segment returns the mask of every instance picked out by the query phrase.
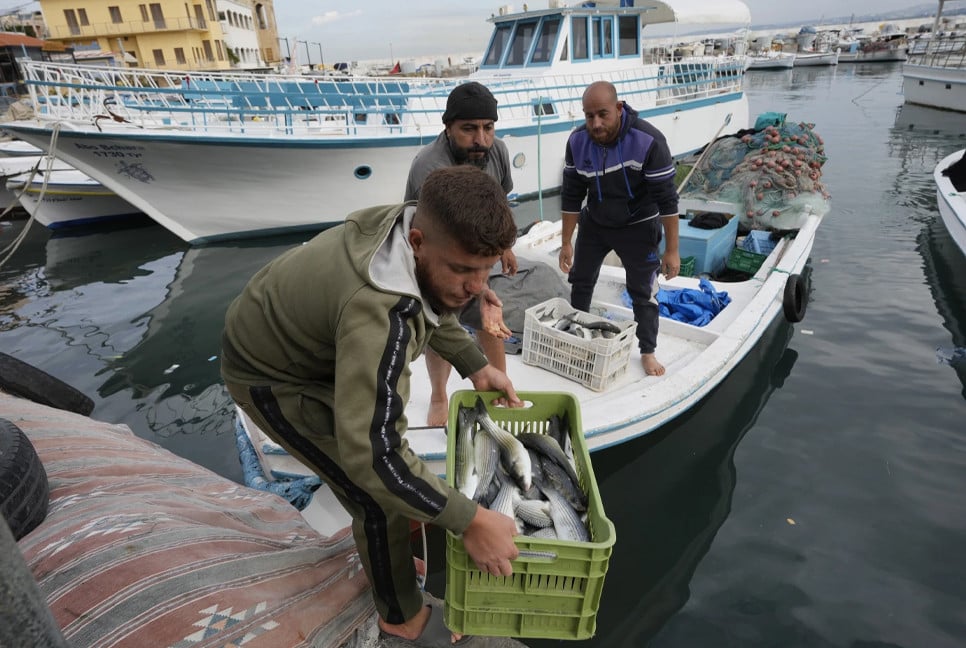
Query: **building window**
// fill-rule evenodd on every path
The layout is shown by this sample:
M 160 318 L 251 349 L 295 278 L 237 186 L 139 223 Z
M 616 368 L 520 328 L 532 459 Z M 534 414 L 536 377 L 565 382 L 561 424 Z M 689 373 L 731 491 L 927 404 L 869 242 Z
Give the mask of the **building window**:
M 151 15 L 156 29 L 166 29 L 166 23 L 160 3 L 150 3 L 150 9 Z
M 142 4 L 138 6 L 141 14 L 142 22 L 148 22 L 150 18 L 148 12 L 147 5 Z
M 209 62 L 214 62 L 214 56 L 210 40 L 203 40 L 202 43 L 204 51 L 205 56 L 205 60 Z
M 87 15 L 86 9 L 80 8 L 76 11 L 78 11 L 78 16 L 80 25 L 85 26 L 89 26 L 89 21 Z
M 206 4 L 208 9 L 208 16 L 211 21 L 216 21 L 217 11 L 216 12 L 215 2 L 212 0 L 206 0 Z
M 153 53 L 155 65 L 162 68 L 165 64 L 164 54 L 162 49 L 154 49 Z
M 200 5 L 194 5 L 196 19 L 199 29 L 207 29 L 207 25 L 203 7 Z
M 187 63 L 183 48 L 178 47 L 174 50 L 176 58 L 177 63 L 183 65 Z
M 75 11 L 71 9 L 66 9 L 64 12 L 69 31 L 71 35 L 80 35 L 81 32 Z
M 120 8 L 117 6 L 109 6 L 108 8 L 111 19 L 113 23 L 117 24 L 123 22 L 121 15 Z
M 225 61 L 225 55 L 222 40 L 216 40 L 215 43 L 216 50 L 218 61 Z

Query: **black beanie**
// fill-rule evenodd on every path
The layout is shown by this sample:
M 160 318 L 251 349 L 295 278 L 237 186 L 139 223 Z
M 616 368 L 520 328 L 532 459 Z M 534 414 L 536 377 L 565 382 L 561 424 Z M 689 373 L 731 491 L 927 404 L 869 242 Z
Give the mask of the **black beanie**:
M 494 121 L 498 120 L 497 102 L 490 91 L 484 86 L 477 82 L 467 82 L 459 85 L 450 93 L 447 102 L 447 106 L 442 118 L 443 124 L 448 124 L 457 119 L 473 120 L 480 119 L 490 119 Z

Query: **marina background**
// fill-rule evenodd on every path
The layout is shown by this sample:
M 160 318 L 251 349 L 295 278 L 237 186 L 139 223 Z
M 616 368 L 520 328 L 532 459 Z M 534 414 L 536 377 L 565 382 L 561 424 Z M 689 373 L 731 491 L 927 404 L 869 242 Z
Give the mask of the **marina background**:
M 899 64 L 860 65 L 749 72 L 745 81 L 752 113 L 784 111 L 791 121 L 810 121 L 824 139 L 829 160 L 823 170 L 833 203 L 813 248 L 811 304 L 802 324 L 778 323 L 730 377 L 696 409 L 650 436 L 592 455 L 607 513 L 619 531 L 598 617 L 598 635 L 586 646 L 746 646 L 951 647 L 966 642 L 966 503 L 966 358 L 966 261 L 937 219 L 932 170 L 941 158 L 966 145 L 966 116 L 903 105 Z M 158 226 L 150 225 L 57 237 L 36 225 L 0 274 L 0 349 L 67 381 L 95 400 L 94 418 L 128 425 L 139 435 L 232 479 L 241 480 L 234 447 L 232 408 L 218 376 L 219 337 L 225 308 L 250 276 L 271 258 L 305 239 L 302 235 L 191 248 Z M 521 226 L 539 217 L 558 219 L 556 196 L 515 207 Z M 430 552 L 431 589 L 442 592 L 442 549 L 436 536 Z M 13 239 L 25 223 L 0 224 L 0 247 Z M 558 644 L 528 640 L 533 647 Z

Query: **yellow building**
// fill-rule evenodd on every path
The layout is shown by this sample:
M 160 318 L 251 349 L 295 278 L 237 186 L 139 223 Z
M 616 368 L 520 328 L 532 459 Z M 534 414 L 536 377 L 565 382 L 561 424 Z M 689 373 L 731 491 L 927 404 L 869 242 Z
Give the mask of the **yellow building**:
M 49 40 L 60 42 L 80 52 L 100 50 L 114 52 L 114 59 L 132 67 L 184 70 L 216 70 L 264 68 L 278 62 L 277 33 L 272 0 L 204 0 L 147 2 L 143 3 L 117 0 L 40 0 Z

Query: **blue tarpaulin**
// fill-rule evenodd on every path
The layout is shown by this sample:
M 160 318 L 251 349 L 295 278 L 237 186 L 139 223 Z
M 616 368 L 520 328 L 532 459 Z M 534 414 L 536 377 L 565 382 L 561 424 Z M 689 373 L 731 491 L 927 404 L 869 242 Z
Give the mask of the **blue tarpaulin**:
M 657 295 L 660 316 L 698 326 L 705 326 L 726 306 L 730 303 L 731 299 L 725 291 L 717 291 L 707 278 L 702 277 L 699 282 L 700 290 L 694 289 L 675 289 L 671 290 L 659 289 Z M 631 299 L 625 288 L 622 294 L 622 301 L 628 308 L 632 307 Z
M 659 307 L 659 312 L 661 316 L 697 326 L 705 326 L 726 306 L 730 303 L 731 299 L 725 291 L 717 291 L 708 279 L 701 277 L 700 282 L 700 290 L 690 289 L 677 289 L 671 290 L 659 289 L 657 296 Z

